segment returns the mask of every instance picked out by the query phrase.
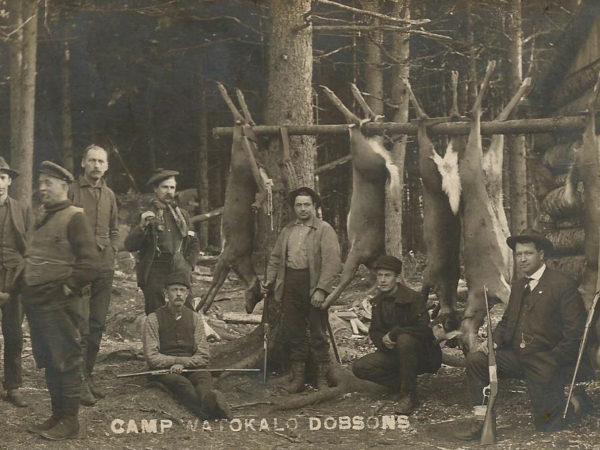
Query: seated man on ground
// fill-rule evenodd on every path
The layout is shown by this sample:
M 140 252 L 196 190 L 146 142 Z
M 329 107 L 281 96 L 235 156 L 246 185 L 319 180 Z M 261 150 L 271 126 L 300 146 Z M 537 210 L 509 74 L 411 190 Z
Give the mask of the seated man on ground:
M 429 324 L 430 320 L 422 297 L 417 293 L 400 282 L 399 278 L 402 268 L 402 262 L 396 257 L 383 255 L 375 263 L 379 293 L 372 299 L 372 318 L 369 330 L 370 338 L 378 350 L 355 361 L 352 370 L 358 378 L 369 380 L 388 387 L 391 391 L 396 393 L 398 401 L 396 411 L 401 414 L 410 414 L 418 404 L 417 393 L 417 375 L 424 373 L 435 373 L 441 365 L 441 350 L 434 337 Z
M 186 408 L 202 419 L 230 418 L 230 412 L 221 393 L 213 389 L 212 375 L 208 372 L 186 372 L 184 370 L 206 368 L 208 363 L 209 349 L 200 315 L 184 305 L 190 289 L 189 274 L 182 271 L 169 273 L 164 288 L 166 304 L 147 316 L 143 329 L 143 350 L 150 369 L 171 369 L 169 374 L 155 376 L 156 380 L 163 384 Z

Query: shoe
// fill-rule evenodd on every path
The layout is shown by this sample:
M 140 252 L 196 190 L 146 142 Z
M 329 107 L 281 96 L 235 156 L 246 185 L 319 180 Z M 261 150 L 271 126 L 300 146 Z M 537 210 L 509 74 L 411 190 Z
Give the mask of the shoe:
M 97 401 L 96 397 L 91 392 L 87 379 L 84 379 L 81 384 L 81 388 L 80 403 L 85 406 L 94 406 Z
M 319 363 L 317 367 L 316 389 L 324 389 L 329 387 L 328 372 L 329 374 L 329 362 Z
M 58 424 L 59 419 L 53 416 L 50 417 L 44 421 L 45 422 L 30 425 L 27 429 L 30 433 L 39 434 L 49 430 Z
M 395 406 L 395 413 L 401 415 L 410 415 L 419 404 L 417 397 L 415 393 L 408 393 L 410 394 L 401 395 Z
M 55 426 L 48 430 L 38 433 L 44 438 L 50 440 L 57 441 L 69 439 L 73 439 L 77 437 L 79 432 L 79 425 L 77 417 L 62 417 Z
M 11 389 L 7 391 L 6 396 L 6 400 L 18 407 L 27 407 L 28 405 L 23 396 L 21 392 L 17 389 Z
M 462 430 L 458 430 L 453 433 L 454 437 L 457 439 L 465 441 L 470 441 L 479 440 L 481 437 L 483 426 L 483 420 L 474 420 L 469 424 Z
M 293 361 L 291 367 L 292 378 L 285 388 L 288 392 L 293 393 L 298 393 L 304 390 L 305 362 L 303 361 Z
M 97 399 L 101 399 L 105 398 L 106 394 L 98 388 L 95 382 L 93 375 L 90 374 L 87 379 L 90 391 L 96 398 Z

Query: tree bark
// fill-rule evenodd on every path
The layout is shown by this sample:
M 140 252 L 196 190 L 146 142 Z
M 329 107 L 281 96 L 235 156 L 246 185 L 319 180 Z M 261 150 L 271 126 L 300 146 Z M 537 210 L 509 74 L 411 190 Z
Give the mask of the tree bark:
M 11 163 L 21 174 L 12 184 L 12 195 L 18 199 L 29 204 L 31 203 L 34 142 L 35 96 L 37 41 L 37 20 L 38 6 L 36 0 L 23 0 L 21 6 L 22 10 L 22 21 L 19 21 L 17 16 L 18 23 L 22 25 L 22 43 L 20 47 L 21 55 L 20 74 L 18 86 L 19 91 L 18 98 L 20 106 L 15 108 L 11 107 L 11 112 L 18 112 L 17 116 L 11 118 L 11 128 L 18 127 L 19 131 L 15 131 L 16 145 L 11 145 Z
M 64 45 L 61 75 L 62 79 L 62 97 L 61 114 L 62 136 L 63 147 L 62 152 L 62 163 L 65 168 L 72 172 L 75 164 L 73 150 L 72 128 L 71 105 L 70 82 L 70 50 L 68 40 L 65 40 Z
M 8 5 L 12 29 L 12 35 L 10 41 L 10 139 L 11 161 L 12 166 L 16 168 L 21 155 L 21 128 L 19 122 L 21 114 L 22 76 L 23 40 L 23 31 L 22 27 L 23 19 L 23 3 L 19 0 L 9 0 Z
M 383 104 L 384 90 L 382 64 L 382 53 L 381 48 L 383 44 L 383 31 L 375 29 L 370 32 L 365 40 L 365 59 L 364 75 L 366 92 L 370 95 L 365 99 L 373 111 L 377 114 L 383 114 L 384 110 L 384 102 Z M 364 9 L 372 12 L 381 13 L 381 2 L 378 0 L 362 0 L 361 3 Z M 376 26 L 379 25 L 379 19 L 373 18 L 372 25 Z
M 209 186 L 208 163 L 208 127 L 206 105 L 206 87 L 204 81 L 202 55 L 198 67 L 198 81 L 200 110 L 199 123 L 199 140 L 198 163 L 198 198 L 200 213 L 206 213 L 209 211 Z M 208 222 L 203 222 L 197 225 L 197 230 L 199 234 L 200 250 L 206 250 L 208 246 Z
M 518 233 L 527 227 L 527 206 L 528 202 L 527 187 L 527 176 L 526 145 L 524 136 L 507 136 L 507 147 L 511 179 L 510 206 L 510 221 L 512 233 Z M 508 94 L 512 95 L 518 90 L 522 80 L 522 31 L 521 0 L 510 0 L 508 6 L 507 17 L 509 45 L 508 50 L 508 75 L 507 79 L 508 85 Z
M 404 84 L 400 80 L 409 78 L 409 47 L 410 37 L 409 33 L 403 33 L 395 32 L 392 37 L 392 45 L 391 52 L 395 59 L 401 61 L 392 68 L 391 93 L 391 101 L 396 109 L 393 118 L 394 122 L 408 122 L 408 96 Z M 392 206 L 388 197 L 386 203 L 386 253 L 402 258 L 403 251 L 402 232 L 402 206 L 398 212 Z M 393 145 L 391 152 L 393 161 L 398 168 L 403 191 L 404 187 L 404 173 L 407 137 L 403 135 L 398 138 Z M 402 17 L 410 20 L 410 0 L 404 0 L 394 3 L 392 14 L 395 17 Z

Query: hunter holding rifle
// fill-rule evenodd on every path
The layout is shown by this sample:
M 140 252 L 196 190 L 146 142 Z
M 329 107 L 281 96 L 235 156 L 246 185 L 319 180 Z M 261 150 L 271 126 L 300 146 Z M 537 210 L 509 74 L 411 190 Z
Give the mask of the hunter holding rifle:
M 186 369 L 195 369 L 204 368 L 208 365 L 209 349 L 200 315 L 184 305 L 190 290 L 190 275 L 183 270 L 169 273 L 164 289 L 166 304 L 147 316 L 143 329 L 142 341 L 144 354 L 150 369 L 169 369 L 169 374 L 155 376 L 155 379 L 167 388 L 170 393 L 188 409 L 203 420 L 210 419 L 230 418 L 231 413 L 220 392 L 213 389 L 212 375 L 208 372 L 182 372 Z
M 149 208 L 141 214 L 139 224 L 133 228 L 125 241 L 125 248 L 131 252 L 139 252 L 136 273 L 138 286 L 142 289 L 145 300 L 145 311 L 147 315 L 153 312 L 165 303 L 163 291 L 165 281 L 169 273 L 180 270 L 186 270 L 189 274 L 191 283 L 191 273 L 195 265 L 199 247 L 198 241 L 192 228 L 188 212 L 177 205 L 175 197 L 177 184 L 175 178 L 179 173 L 175 171 L 158 168 L 146 184 L 153 186 L 155 196 L 152 200 Z M 192 307 L 191 302 L 187 306 Z
M 557 431 L 565 425 L 561 415 L 565 404 L 564 387 L 573 371 L 586 317 L 586 312 L 575 281 L 560 272 L 546 267 L 545 259 L 553 249 L 552 243 L 536 230 L 529 229 L 516 236 L 509 237 L 506 242 L 514 252 L 516 262 L 524 277 L 513 282 L 509 302 L 502 318 L 493 333 L 498 378 L 516 378 L 525 380 L 531 404 L 532 416 L 536 431 L 545 432 Z M 464 440 L 480 440 L 486 411 L 483 391 L 489 383 L 488 360 L 488 343 L 483 341 L 477 351 L 467 354 L 467 380 L 476 421 L 466 429 L 455 433 L 456 438 Z M 568 419 L 573 417 L 572 407 Z

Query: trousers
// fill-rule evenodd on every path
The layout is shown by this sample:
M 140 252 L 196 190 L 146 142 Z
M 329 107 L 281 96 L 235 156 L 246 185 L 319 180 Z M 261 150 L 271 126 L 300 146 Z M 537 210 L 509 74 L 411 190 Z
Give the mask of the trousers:
M 196 372 L 194 373 L 161 375 L 157 377 L 158 381 L 164 384 L 178 401 L 183 404 L 186 408 L 197 416 L 202 419 L 211 419 L 216 408 L 214 397 L 211 393 L 213 386 L 212 376 L 206 372 Z

